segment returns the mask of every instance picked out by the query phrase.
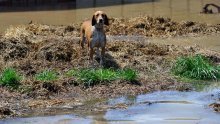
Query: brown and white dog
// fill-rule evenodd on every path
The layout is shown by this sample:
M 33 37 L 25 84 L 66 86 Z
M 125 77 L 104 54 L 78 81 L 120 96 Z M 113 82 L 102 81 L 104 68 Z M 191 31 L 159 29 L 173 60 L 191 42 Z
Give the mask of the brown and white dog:
M 96 11 L 93 16 L 92 19 L 84 22 L 83 23 L 81 27 L 81 32 L 80 30 L 81 37 L 80 44 L 82 48 L 84 48 L 84 44 L 87 43 L 89 51 L 90 62 L 91 60 L 93 63 L 93 58 L 94 50 L 95 46 L 97 48 L 97 52 L 99 52 L 99 48 L 101 48 L 100 64 L 103 65 L 103 61 L 105 53 L 106 39 L 106 37 L 104 29 L 104 25 L 109 25 L 108 18 L 106 14 L 102 11 Z

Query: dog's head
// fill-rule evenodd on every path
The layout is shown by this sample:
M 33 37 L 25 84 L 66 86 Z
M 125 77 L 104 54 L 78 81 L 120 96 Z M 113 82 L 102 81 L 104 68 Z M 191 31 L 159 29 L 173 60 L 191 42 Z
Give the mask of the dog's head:
M 96 25 L 101 26 L 103 26 L 105 23 L 105 25 L 109 25 L 108 18 L 106 14 L 102 11 L 96 11 L 93 16 L 92 19 L 92 26 Z

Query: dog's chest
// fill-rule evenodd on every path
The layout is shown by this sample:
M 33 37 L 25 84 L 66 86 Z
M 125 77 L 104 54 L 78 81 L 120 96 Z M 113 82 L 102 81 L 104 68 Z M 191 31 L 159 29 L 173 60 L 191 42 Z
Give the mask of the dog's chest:
M 93 28 L 92 34 L 91 47 L 104 47 L 105 46 L 106 38 L 106 37 L 103 31 L 100 31 L 95 28 Z

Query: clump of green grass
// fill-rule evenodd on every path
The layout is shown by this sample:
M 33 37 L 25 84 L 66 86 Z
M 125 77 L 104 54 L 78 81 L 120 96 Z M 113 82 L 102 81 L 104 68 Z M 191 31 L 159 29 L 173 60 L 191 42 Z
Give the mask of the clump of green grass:
M 20 84 L 20 82 L 22 78 L 16 71 L 15 69 L 11 68 L 7 68 L 4 70 L 3 71 L 0 77 L 0 85 L 9 87 L 14 89 L 18 88 L 18 87 Z
M 57 79 L 58 79 L 58 74 L 54 71 L 48 70 L 46 70 L 40 73 L 35 75 L 35 79 L 41 81 L 53 81 Z
M 217 68 L 218 71 L 217 78 L 220 79 L 220 65 L 218 65 Z
M 137 78 L 137 72 L 135 70 L 129 69 L 125 69 L 120 71 L 119 70 L 119 75 L 121 78 L 121 79 L 129 81 L 135 81 Z
M 81 80 L 82 81 L 87 85 L 92 85 L 102 82 L 107 81 L 111 81 L 117 79 L 117 76 L 115 71 L 111 69 L 82 69 L 78 70 L 71 70 L 67 72 L 67 75 L 71 75 L 77 77 L 77 79 Z
M 69 77 L 74 76 L 75 76 L 79 73 L 78 72 L 76 69 L 72 69 L 68 71 L 67 71 L 65 75 Z
M 71 70 L 67 72 L 68 77 L 69 76 L 73 76 L 85 83 L 84 84 L 89 86 L 97 84 L 103 82 L 108 82 L 119 79 L 124 80 L 132 81 L 137 79 L 137 75 L 136 71 L 135 71 L 131 69 L 118 70 L 108 69 L 80 69 L 78 70 Z
M 172 69 L 172 72 L 176 75 L 187 78 L 195 79 L 200 80 L 208 80 L 213 79 L 215 80 L 220 78 L 220 69 L 218 65 L 218 67 L 213 64 L 210 60 L 203 56 L 199 54 L 199 55 L 184 57 L 182 57 L 178 58 L 175 64 Z

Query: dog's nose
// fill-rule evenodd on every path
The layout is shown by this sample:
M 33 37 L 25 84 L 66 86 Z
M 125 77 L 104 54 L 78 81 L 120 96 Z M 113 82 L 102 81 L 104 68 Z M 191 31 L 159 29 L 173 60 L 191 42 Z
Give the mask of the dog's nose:
M 100 18 L 99 23 L 103 23 L 103 19 L 101 19 Z

